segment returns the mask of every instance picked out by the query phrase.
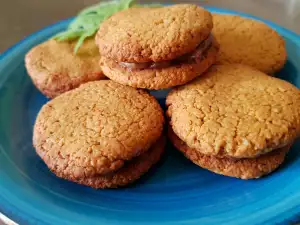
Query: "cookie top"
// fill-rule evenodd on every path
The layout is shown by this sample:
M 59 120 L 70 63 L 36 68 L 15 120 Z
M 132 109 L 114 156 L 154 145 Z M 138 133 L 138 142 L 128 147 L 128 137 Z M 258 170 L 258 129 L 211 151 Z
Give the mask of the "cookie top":
M 115 14 L 102 24 L 96 36 L 96 41 L 103 56 L 113 59 L 119 62 L 142 62 L 170 60 L 178 57 L 195 49 L 203 40 L 207 38 L 211 31 L 212 27 L 212 21 L 211 14 L 204 9 L 195 5 L 187 4 L 180 4 L 172 6 L 159 8 L 132 8 Z
M 56 170 L 60 168 L 71 174 L 76 173 L 76 177 L 83 177 L 93 176 L 97 174 L 104 174 L 110 171 L 116 170 L 122 166 L 125 160 L 129 160 L 143 152 L 147 151 L 150 147 L 161 135 L 163 127 L 164 119 L 162 110 L 155 98 L 144 91 L 121 85 L 109 80 L 90 82 L 82 85 L 76 89 L 63 94 L 50 101 L 43 106 L 37 117 L 34 128 L 33 143 L 37 152 L 46 163 L 50 169 Z
M 226 64 L 239 63 L 248 65 L 253 67 L 266 73 L 271 74 L 281 69 L 285 64 L 287 57 L 284 40 L 277 32 L 262 22 L 247 18 L 239 17 L 241 16 L 231 15 L 213 14 L 213 24 L 214 22 L 213 33 L 220 45 L 219 57 L 217 62 L 221 64 Z
M 248 158 L 257 156 L 289 144 L 300 134 L 300 91 L 290 83 L 273 77 L 268 76 L 261 72 L 244 65 L 217 65 L 212 67 L 207 74 L 186 85 L 173 90 L 167 95 L 168 114 L 172 128 L 177 136 L 186 143 L 189 147 L 197 149 L 200 153 L 222 156 L 229 156 L 241 158 Z
M 86 82 L 105 78 L 99 65 L 100 56 L 99 51 L 92 38 L 86 40 L 76 54 L 73 53 L 76 42 L 60 42 L 53 40 L 49 40 L 35 47 L 28 52 L 25 58 L 25 64 L 29 75 L 38 89 L 47 96 L 52 98 L 62 93 L 77 87 L 81 84 Z

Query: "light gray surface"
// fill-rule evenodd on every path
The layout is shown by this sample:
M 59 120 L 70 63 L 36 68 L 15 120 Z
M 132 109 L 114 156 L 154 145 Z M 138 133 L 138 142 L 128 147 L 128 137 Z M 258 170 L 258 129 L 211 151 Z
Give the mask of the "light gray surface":
M 28 35 L 46 26 L 54 23 L 58 21 L 75 15 L 81 9 L 89 5 L 99 2 L 98 0 L 0 0 L 0 53 L 8 48 Z M 192 3 L 197 3 L 201 5 L 214 6 L 235 10 L 247 13 L 272 21 L 293 31 L 300 34 L 300 0 L 201 0 L 195 1 L 181 1 L 179 2 Z M 159 2 L 175 3 L 178 1 L 161 1 Z M 0 212 L 0 225 L 2 224 L 1 219 L 3 219 Z M 7 220 L 6 221 L 7 224 L 14 224 Z M 153 1 L 142 1 L 148 3 Z
M 99 2 L 98 0 L 0 0 L 0 35 L 1 39 L 0 44 L 0 53 L 28 35 L 50 24 L 52 24 L 60 20 L 73 16 L 81 9 L 89 5 Z M 203 0 L 193 1 L 179 1 L 182 2 L 189 2 L 198 3 L 202 5 L 207 5 L 221 7 L 240 11 L 248 13 L 270 20 L 279 24 L 300 34 L 300 0 Z M 178 1 L 159 1 L 164 2 L 173 3 Z M 151 1 L 142 1 L 145 2 L 153 2 Z

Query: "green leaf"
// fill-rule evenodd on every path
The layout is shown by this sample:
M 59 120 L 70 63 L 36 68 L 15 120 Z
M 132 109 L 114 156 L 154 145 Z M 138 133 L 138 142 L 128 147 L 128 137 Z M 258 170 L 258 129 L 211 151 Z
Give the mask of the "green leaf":
M 144 7 L 155 8 L 162 7 L 162 5 L 157 3 L 152 3 L 150 4 L 141 4 L 143 5 L 139 4 L 135 5 L 135 7 Z
M 91 33 L 87 33 L 81 36 L 80 37 L 77 42 L 74 48 L 74 54 L 78 54 L 77 53 L 80 47 L 83 43 L 86 38 L 93 36 L 94 32 L 94 31 L 89 32 Z
M 105 8 L 106 8 L 106 9 L 111 7 L 114 8 L 116 3 L 119 1 L 110 1 L 108 2 L 102 2 L 89 7 L 85 9 L 84 9 L 78 13 L 78 16 L 92 13 L 97 12 L 100 10 L 100 11 Z
M 135 2 L 134 0 L 124 0 L 119 2 L 122 3 L 120 5 L 121 9 L 127 9 L 133 6 Z
M 67 30 L 68 31 L 61 32 L 55 35 L 56 36 L 52 37 L 58 41 L 66 41 L 66 40 L 68 41 L 77 39 L 79 36 L 83 35 L 84 31 L 85 30 L 79 30 L 75 31 Z

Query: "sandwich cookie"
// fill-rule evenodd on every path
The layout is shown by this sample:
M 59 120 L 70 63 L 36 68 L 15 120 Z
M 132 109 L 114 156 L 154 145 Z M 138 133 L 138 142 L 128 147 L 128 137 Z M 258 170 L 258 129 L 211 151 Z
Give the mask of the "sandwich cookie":
M 246 179 L 255 178 L 270 172 L 279 166 L 282 162 L 289 146 L 300 133 L 300 91 L 290 83 L 267 75 L 248 66 L 231 64 L 233 65 L 215 65 L 203 77 L 183 86 L 172 90 L 167 97 L 166 103 L 168 107 L 167 114 L 170 120 L 171 134 L 171 141 L 194 162 L 199 165 L 215 172 Z M 272 162 L 272 166 L 263 162 Z M 259 166 L 264 164 L 266 168 Z M 248 172 L 243 168 L 249 168 Z
M 144 91 L 121 85 L 109 80 L 103 80 L 86 83 L 75 89 L 59 96 L 44 105 L 38 115 L 34 126 L 33 143 L 37 153 L 53 173 L 62 178 L 97 188 L 115 187 L 132 182 L 138 178 L 144 173 L 159 159 L 164 147 L 164 141 L 162 135 L 164 120 L 162 109 L 154 98 Z
M 99 51 L 92 38 L 85 41 L 77 53 L 74 55 L 74 47 L 77 41 L 67 42 L 60 42 L 53 40 L 49 40 L 31 49 L 25 56 L 25 64 L 28 73 L 36 87 L 45 95 L 50 98 L 53 98 L 65 92 L 75 88 L 84 83 L 95 80 L 106 79 L 103 74 L 99 65 L 100 56 Z
M 284 65 L 287 59 L 287 54 L 283 38 L 274 30 L 264 23 L 259 21 L 234 15 L 213 14 L 213 21 L 214 25 L 212 33 L 220 45 L 220 50 L 217 63 L 222 64 L 234 64 L 236 63 L 248 65 L 253 67 L 268 74 L 272 74 L 280 70 Z
M 199 76 L 205 71 L 214 63 L 218 50 L 218 45 L 211 32 L 213 26 L 211 14 L 204 9 L 195 5 L 183 4 L 159 8 L 132 8 L 115 14 L 102 24 L 96 36 L 96 42 L 98 45 L 102 56 L 100 64 L 103 71 L 109 78 L 119 83 L 139 88 L 154 89 L 163 89 L 183 84 Z

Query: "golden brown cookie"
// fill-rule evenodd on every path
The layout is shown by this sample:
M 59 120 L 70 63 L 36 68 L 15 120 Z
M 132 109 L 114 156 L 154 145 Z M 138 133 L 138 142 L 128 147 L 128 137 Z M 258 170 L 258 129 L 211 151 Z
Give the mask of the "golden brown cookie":
M 294 86 L 287 82 L 267 75 L 250 67 L 243 65 L 235 65 L 217 65 L 212 67 L 206 75 L 186 85 L 177 88 L 171 91 L 167 97 L 166 103 L 168 107 L 167 115 L 170 117 L 170 122 L 175 134 L 191 148 L 193 148 L 204 154 L 220 156 L 228 156 L 240 158 L 247 158 L 254 157 L 290 144 L 300 133 L 300 91 Z
M 270 173 L 279 167 L 283 163 L 285 156 L 289 149 L 290 145 L 284 147 L 254 158 L 249 158 L 237 159 L 229 157 L 224 157 L 222 158 L 210 155 L 206 155 L 201 153 L 195 149 L 189 147 L 181 140 L 177 137 L 171 129 L 169 129 L 168 134 L 171 141 L 174 146 L 183 153 L 189 159 L 194 163 L 199 166 L 203 168 L 207 169 L 215 173 L 238 178 L 245 179 L 251 179 L 258 178 L 262 176 Z
M 213 21 L 214 25 L 213 30 L 213 34 L 219 43 L 220 45 L 220 50 L 217 63 L 224 64 L 228 64 L 237 63 L 249 65 L 268 74 L 272 74 L 283 67 L 287 58 L 284 39 L 274 30 L 264 23 L 259 21 L 234 15 L 213 14 Z
M 205 70 L 215 62 L 218 49 L 218 44 L 210 33 L 212 28 L 212 19 L 210 13 L 204 9 L 195 5 L 183 4 L 166 7 L 156 8 L 133 8 L 117 13 L 104 22 L 101 26 L 96 36 L 96 42 L 98 45 L 102 56 L 100 64 L 102 69 L 107 77 L 117 82 L 138 88 L 155 89 L 163 89 L 183 84 L 202 74 Z
M 155 98 L 144 91 L 121 85 L 108 80 L 90 82 L 82 85 L 78 88 L 60 95 L 43 106 L 37 117 L 34 128 L 33 141 L 34 146 L 37 152 L 51 170 L 63 175 L 59 176 L 82 178 L 110 173 L 122 167 L 126 161 L 130 160 L 148 150 L 158 139 L 162 134 L 164 119 L 162 110 Z
M 118 12 L 102 23 L 96 36 L 96 41 L 103 56 L 113 59 L 119 62 L 144 62 L 153 61 L 155 62 L 174 59 L 192 51 L 198 46 L 200 42 L 207 38 L 211 31 L 213 25 L 211 15 L 208 11 L 195 5 L 185 4 L 180 4 L 171 6 L 158 8 L 132 8 L 124 11 Z
M 49 40 L 33 48 L 26 54 L 25 63 L 28 73 L 36 87 L 45 95 L 51 98 L 53 98 L 65 92 L 75 88 L 84 83 L 95 80 L 105 79 L 100 67 L 99 64 L 100 57 L 98 49 L 94 42 L 94 38 L 92 38 L 85 41 L 75 56 L 74 52 L 73 54 L 75 42 L 58 42 L 54 40 Z
M 148 151 L 133 159 L 125 164 L 122 168 L 118 170 L 113 173 L 105 175 L 100 175 L 93 177 L 85 177 L 77 179 L 73 177 L 68 177 L 62 176 L 62 178 L 67 179 L 80 184 L 89 186 L 95 188 L 116 188 L 122 186 L 128 185 L 128 184 L 132 183 L 138 179 L 149 170 L 152 166 L 158 162 L 164 150 L 165 144 L 165 138 L 161 137 Z M 56 174 L 59 176 L 61 174 Z

